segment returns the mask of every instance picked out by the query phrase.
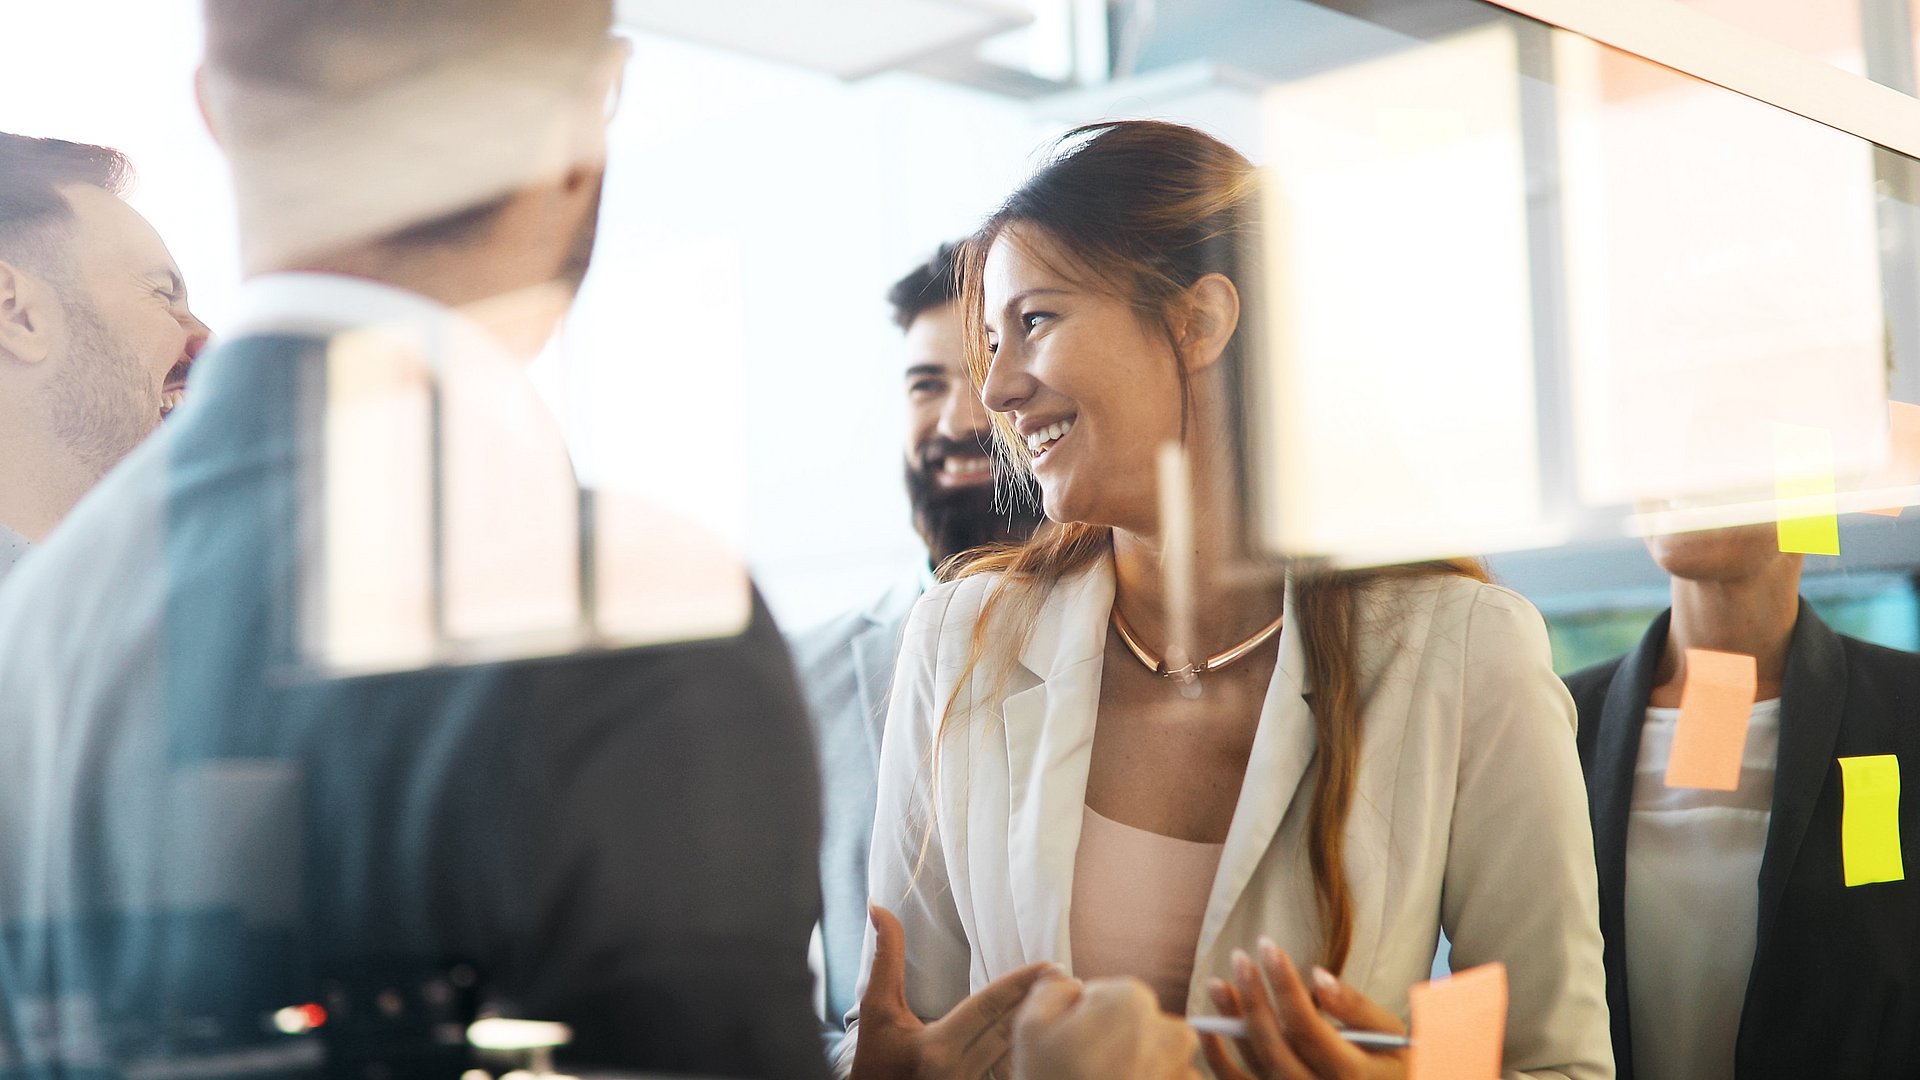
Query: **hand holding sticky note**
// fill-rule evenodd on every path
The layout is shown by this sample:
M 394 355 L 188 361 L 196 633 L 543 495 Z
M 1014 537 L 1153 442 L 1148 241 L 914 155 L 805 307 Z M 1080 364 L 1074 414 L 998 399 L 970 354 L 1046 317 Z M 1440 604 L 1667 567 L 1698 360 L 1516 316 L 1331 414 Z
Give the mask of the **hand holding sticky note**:
M 1839 758 L 1843 781 L 1842 850 L 1845 884 L 1849 887 L 1865 884 L 1905 880 L 1899 833 L 1900 776 L 1898 759 L 1894 754 Z
M 1508 1001 L 1507 973 L 1503 964 L 1497 962 L 1480 965 L 1445 978 L 1412 986 L 1409 992 L 1413 1040 L 1408 1062 L 1408 1080 L 1498 1080 L 1501 1070 Z
M 1666 777 L 1666 786 L 1725 791 L 1737 791 L 1753 702 L 1757 691 L 1757 661 L 1748 655 L 1692 648 L 1685 650 L 1685 678 Z

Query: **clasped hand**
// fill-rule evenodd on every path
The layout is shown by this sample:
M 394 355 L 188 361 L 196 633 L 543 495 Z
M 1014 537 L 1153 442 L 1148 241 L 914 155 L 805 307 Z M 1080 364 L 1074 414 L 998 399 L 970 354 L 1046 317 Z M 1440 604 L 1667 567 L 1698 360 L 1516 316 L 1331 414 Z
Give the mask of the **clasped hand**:
M 874 956 L 862 1002 L 852 1078 L 860 1080 L 1199 1080 L 1193 1061 L 1196 1043 L 1219 1080 L 1404 1080 L 1404 1052 L 1366 1052 L 1345 1041 L 1329 1018 L 1352 1028 L 1403 1034 L 1399 1018 L 1317 967 L 1310 992 L 1284 952 L 1263 939 L 1258 967 L 1244 952 L 1234 952 L 1234 981 L 1212 980 L 1208 990 L 1220 1014 L 1245 1020 L 1246 1036 L 1235 1040 L 1239 1061 L 1219 1035 L 1196 1036 L 1183 1018 L 1165 1015 L 1145 985 L 1133 979 L 1074 980 L 1050 963 L 1031 964 L 999 977 L 933 1022 L 921 1021 L 906 1001 L 904 931 L 893 913 L 873 905 Z
M 1051 963 L 1032 964 L 1001 976 L 931 1023 L 921 1021 L 908 1006 L 905 995 L 904 932 L 892 913 L 876 906 L 870 909 L 875 933 L 874 957 L 860 1008 L 859 1030 L 852 1070 L 853 1080 L 1200 1080 L 1194 1062 L 1198 1039 L 1183 1019 L 1164 1015 L 1147 986 L 1134 979 L 1074 980 Z

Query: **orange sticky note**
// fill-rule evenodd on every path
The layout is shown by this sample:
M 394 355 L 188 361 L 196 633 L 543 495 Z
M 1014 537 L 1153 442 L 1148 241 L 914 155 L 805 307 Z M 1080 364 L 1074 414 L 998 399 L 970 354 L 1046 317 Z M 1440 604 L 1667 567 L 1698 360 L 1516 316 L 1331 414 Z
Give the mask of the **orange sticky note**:
M 1686 674 L 1666 778 L 1666 786 L 1727 791 L 1737 790 L 1752 707 L 1757 690 L 1757 662 L 1749 655 L 1689 648 L 1685 654 Z
M 1894 401 L 1889 403 L 1889 456 L 1886 465 L 1871 476 L 1862 486 L 1871 489 L 1920 485 L 1920 405 Z M 1867 509 L 1866 513 L 1892 517 L 1901 516 L 1904 506 Z
M 1415 985 L 1409 991 L 1413 1045 L 1409 1053 L 1408 1080 L 1498 1080 L 1501 1071 L 1508 1002 L 1507 972 L 1503 964 L 1494 961 L 1455 973 L 1449 977 Z

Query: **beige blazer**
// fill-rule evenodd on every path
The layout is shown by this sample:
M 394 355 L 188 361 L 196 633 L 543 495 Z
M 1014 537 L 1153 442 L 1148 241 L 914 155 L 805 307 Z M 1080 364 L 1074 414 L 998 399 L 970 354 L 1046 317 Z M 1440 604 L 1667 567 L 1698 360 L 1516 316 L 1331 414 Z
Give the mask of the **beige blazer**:
M 1511 1000 L 1505 1049 L 1506 1075 L 1600 1080 L 1613 1076 L 1590 832 L 1569 696 L 1551 669 L 1544 624 L 1517 593 L 1458 577 L 1432 577 L 1376 585 L 1362 601 L 1357 622 L 1364 700 L 1364 742 L 1346 848 L 1357 922 L 1345 978 L 1405 1018 L 1408 987 L 1427 978 L 1441 929 L 1449 935 L 1455 969 L 1499 959 L 1508 966 Z M 869 886 L 873 900 L 898 912 L 907 931 L 909 1003 L 922 1017 L 935 1018 L 995 977 L 1030 961 L 1051 960 L 1071 969 L 1069 909 L 1114 584 L 1109 560 L 1054 587 L 1004 687 L 982 669 L 961 693 L 930 785 L 929 752 L 992 578 L 979 576 L 935 587 L 918 603 L 904 636 L 882 752 Z M 1229 974 L 1231 951 L 1269 935 L 1294 957 L 1318 957 L 1321 935 L 1306 850 L 1315 745 L 1304 659 L 1289 588 L 1279 656 L 1196 948 L 1187 1011 L 1210 1015 L 1205 981 Z

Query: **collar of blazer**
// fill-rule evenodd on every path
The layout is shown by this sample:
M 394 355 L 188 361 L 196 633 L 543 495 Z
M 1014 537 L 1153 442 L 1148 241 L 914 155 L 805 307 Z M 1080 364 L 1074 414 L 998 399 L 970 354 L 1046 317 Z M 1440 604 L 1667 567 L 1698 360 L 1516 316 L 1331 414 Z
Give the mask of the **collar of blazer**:
M 1113 562 L 1109 556 L 1085 572 L 1059 582 L 1044 603 L 1006 689 L 1002 704 L 1010 789 L 1008 852 L 1015 875 L 1029 881 L 1016 903 L 1017 930 L 1026 956 L 1059 960 L 1071 956 L 1066 923 L 1086 791 L 1110 613 L 1115 593 Z M 1306 661 L 1294 627 L 1293 590 L 1288 586 L 1276 668 L 1261 713 L 1244 782 L 1211 892 L 1199 940 L 1200 955 L 1212 949 L 1228 916 L 1252 878 L 1312 762 L 1314 747 L 1313 723 L 1306 700 Z
M 1784 679 L 1771 821 L 1761 868 L 1756 957 L 1773 937 L 1786 884 L 1796 862 L 1821 793 L 1831 776 L 1837 784 L 1838 769 L 1835 754 L 1846 705 L 1848 673 L 1843 643 L 1802 598 L 1791 640 Z M 1836 836 L 1841 822 L 1831 822 Z
M 1784 680 L 1771 822 L 1760 869 L 1756 964 L 1775 931 L 1784 890 L 1822 789 L 1836 767 L 1833 758 L 1845 702 L 1847 676 L 1841 640 L 1802 599 L 1790 641 Z M 1627 999 L 1624 938 L 1625 856 L 1635 768 L 1650 694 L 1669 631 L 1671 612 L 1657 618 L 1632 653 L 1625 657 L 1611 679 L 1603 705 L 1589 780 L 1608 978 L 1608 992 L 1617 1058 L 1630 1063 L 1630 1003 Z M 1632 1076 L 1629 1065 L 1620 1069 L 1623 1080 Z
M 873 768 L 877 771 L 891 686 L 903 627 L 923 589 L 921 578 L 915 577 L 897 582 L 862 614 L 863 623 L 849 642 L 855 681 L 855 698 L 862 713 L 862 729 Z

